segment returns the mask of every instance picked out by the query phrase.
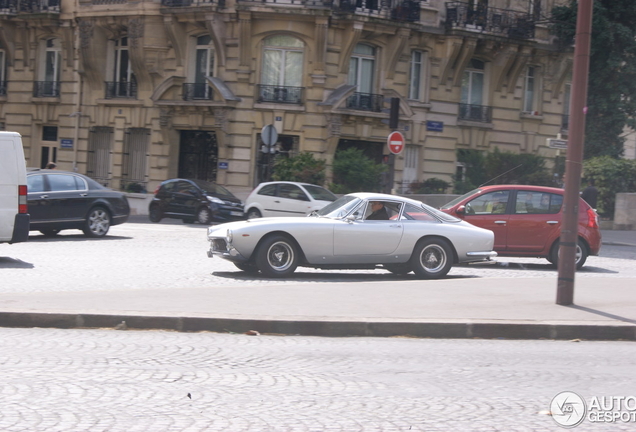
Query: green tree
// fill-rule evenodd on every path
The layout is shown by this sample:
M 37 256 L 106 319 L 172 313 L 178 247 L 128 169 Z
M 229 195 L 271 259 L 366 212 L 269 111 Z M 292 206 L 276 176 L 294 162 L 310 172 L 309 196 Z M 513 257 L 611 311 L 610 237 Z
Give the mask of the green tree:
M 612 219 L 614 215 L 616 194 L 624 192 L 636 192 L 636 161 L 632 160 L 619 159 L 615 159 L 608 156 L 604 156 L 589 159 L 584 161 L 583 170 L 586 179 L 593 179 L 599 192 L 597 207 L 599 214 Z
M 589 158 L 606 155 L 616 158 L 622 156 L 624 140 L 621 135 L 625 125 L 636 127 L 636 59 L 636 2 L 632 0 L 594 0 L 589 74 L 584 157 Z M 553 19 L 552 30 L 557 36 L 563 48 L 571 46 L 576 30 L 577 2 L 572 0 L 568 5 L 553 8 Z
M 385 170 L 385 166 L 375 162 L 364 154 L 362 150 L 353 147 L 345 150 L 338 150 L 334 156 L 333 169 L 333 183 L 329 188 L 335 193 L 340 193 L 344 194 L 352 192 L 378 192 L 381 190 L 382 174 Z
M 314 184 L 323 185 L 325 178 L 325 168 L 326 164 L 324 160 L 319 160 L 314 158 L 313 153 L 304 152 L 292 157 L 277 157 L 274 163 L 274 172 L 272 176 L 273 180 L 280 181 L 287 181 L 302 182 Z

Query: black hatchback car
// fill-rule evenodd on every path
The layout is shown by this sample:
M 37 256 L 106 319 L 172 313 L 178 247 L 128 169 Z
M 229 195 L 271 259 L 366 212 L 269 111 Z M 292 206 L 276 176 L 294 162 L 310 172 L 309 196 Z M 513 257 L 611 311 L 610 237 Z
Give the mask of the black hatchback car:
M 87 237 L 102 237 L 106 235 L 112 225 L 122 224 L 128 220 L 130 209 L 126 196 L 122 193 L 105 187 L 94 180 L 81 174 L 56 170 L 29 169 L 27 173 L 27 185 L 28 189 L 27 200 L 31 231 L 38 231 L 48 236 L 53 236 L 65 229 L 81 229 Z
M 227 221 L 244 219 L 243 202 L 222 186 L 206 181 L 194 179 L 182 179 L 178 178 L 163 181 L 155 192 L 155 195 L 149 206 L 149 217 L 152 222 L 158 222 L 163 218 L 174 218 L 181 219 L 186 223 L 192 223 L 196 221 L 202 224 L 208 224 L 212 221 Z

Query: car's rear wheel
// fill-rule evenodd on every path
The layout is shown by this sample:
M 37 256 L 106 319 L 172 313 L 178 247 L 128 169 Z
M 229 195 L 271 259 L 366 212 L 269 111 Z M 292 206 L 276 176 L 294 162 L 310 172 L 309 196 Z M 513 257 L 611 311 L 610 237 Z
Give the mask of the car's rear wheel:
M 150 221 L 156 223 L 160 222 L 163 216 L 159 206 L 155 205 L 154 205 L 150 207 L 149 212 L 149 217 Z
M 579 239 L 577 243 L 575 254 L 575 265 L 577 270 L 581 269 L 584 265 L 589 255 L 587 248 L 583 242 Z M 553 265 L 557 266 L 559 258 L 559 241 L 556 241 L 552 247 L 548 259 Z
M 446 240 L 437 238 L 420 241 L 415 247 L 410 262 L 411 267 L 417 276 L 428 279 L 435 279 L 443 277 L 450 271 L 453 263 L 453 256 L 451 247 Z
M 86 236 L 97 238 L 105 236 L 109 230 L 111 223 L 111 217 L 107 210 L 102 207 L 94 207 L 89 212 L 84 225 L 83 231 Z
M 55 236 L 62 230 L 56 229 L 49 229 L 45 230 L 40 230 L 40 231 L 44 236 L 51 237 Z
M 252 264 L 244 263 L 234 263 L 235 266 L 240 270 L 245 272 L 249 274 L 257 274 L 259 271 L 258 267 Z
M 262 217 L 262 215 L 260 211 L 258 209 L 254 208 L 250 208 L 247 213 L 247 219 L 260 218 Z
M 267 277 L 285 277 L 291 275 L 297 267 L 298 261 L 298 251 L 295 242 L 286 236 L 280 235 L 274 235 L 264 239 L 256 251 L 256 256 L 255 261 L 256 265 L 263 275 Z
M 212 217 L 212 213 L 211 212 L 208 208 L 202 207 L 197 212 L 197 221 L 201 224 L 208 225 L 211 221 Z

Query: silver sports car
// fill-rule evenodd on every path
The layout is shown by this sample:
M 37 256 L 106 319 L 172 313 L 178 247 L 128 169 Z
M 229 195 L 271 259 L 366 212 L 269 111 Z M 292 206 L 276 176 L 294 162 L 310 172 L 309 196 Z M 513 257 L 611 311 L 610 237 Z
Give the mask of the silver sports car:
M 324 269 L 372 269 L 380 267 L 396 274 L 406 274 L 412 271 L 419 277 L 431 279 L 445 277 L 454 263 L 489 261 L 496 257 L 496 252 L 492 251 L 494 238 L 492 231 L 482 229 L 414 200 L 397 196 L 372 193 L 352 193 L 344 196 L 306 218 L 266 218 L 226 223 L 208 228 L 209 257 L 217 256 L 230 260 L 241 270 L 253 273 L 261 272 L 265 277 L 285 277 L 290 275 L 300 266 Z

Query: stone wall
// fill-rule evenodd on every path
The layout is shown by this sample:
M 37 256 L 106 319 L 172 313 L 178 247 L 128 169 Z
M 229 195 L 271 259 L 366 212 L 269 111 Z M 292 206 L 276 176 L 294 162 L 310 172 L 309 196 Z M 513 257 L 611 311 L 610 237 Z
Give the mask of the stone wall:
M 616 196 L 614 223 L 614 229 L 619 230 L 631 230 L 636 229 L 636 193 L 618 193 Z

